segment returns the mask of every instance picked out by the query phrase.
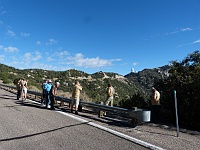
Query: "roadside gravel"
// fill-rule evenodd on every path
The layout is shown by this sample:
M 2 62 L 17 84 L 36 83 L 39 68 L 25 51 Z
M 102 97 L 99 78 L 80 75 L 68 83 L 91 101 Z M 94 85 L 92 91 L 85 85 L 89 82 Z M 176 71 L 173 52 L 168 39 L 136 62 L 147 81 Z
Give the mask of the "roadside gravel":
M 79 117 L 83 118 L 84 119 L 106 127 L 112 129 L 130 136 L 149 143 L 168 150 L 200 150 L 200 132 L 195 131 L 191 131 L 184 129 L 180 129 L 178 138 L 177 135 L 176 128 L 163 125 L 150 123 L 146 123 L 135 126 L 134 126 L 127 122 L 119 121 L 115 121 L 111 119 L 104 117 L 106 118 L 98 118 L 95 114 L 83 111 L 79 113 Z

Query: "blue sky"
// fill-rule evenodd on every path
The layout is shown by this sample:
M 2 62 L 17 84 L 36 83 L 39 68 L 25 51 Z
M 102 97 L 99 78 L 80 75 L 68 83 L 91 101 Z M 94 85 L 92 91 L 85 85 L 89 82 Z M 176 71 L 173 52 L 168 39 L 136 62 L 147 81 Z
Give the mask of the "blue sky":
M 0 0 L 0 63 L 8 65 L 19 69 L 36 68 L 48 70 L 63 71 L 70 69 L 75 69 L 83 71 L 87 73 L 94 73 L 99 71 L 108 72 L 114 72 L 123 75 L 130 73 L 132 67 L 136 72 L 147 68 L 149 69 L 163 66 L 174 60 L 180 61 L 185 58 L 188 54 L 200 49 L 200 0 L 101 0 Z

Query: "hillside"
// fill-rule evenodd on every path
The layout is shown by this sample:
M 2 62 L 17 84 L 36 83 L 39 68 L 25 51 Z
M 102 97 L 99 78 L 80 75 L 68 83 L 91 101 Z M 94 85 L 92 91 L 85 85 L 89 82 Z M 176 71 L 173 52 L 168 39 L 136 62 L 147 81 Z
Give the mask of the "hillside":
M 38 69 L 26 69 L 22 70 L 11 67 L 1 64 L 0 65 L 0 78 L 4 84 L 12 84 L 14 80 L 22 77 L 27 79 L 29 87 L 35 87 L 39 90 L 41 90 L 41 85 L 45 79 L 52 79 L 54 83 L 54 81 L 59 81 L 61 84 L 60 89 L 64 92 L 71 92 L 71 88 L 75 80 L 79 80 L 83 87 L 83 91 L 81 95 L 81 98 L 87 101 L 91 101 L 99 103 L 99 102 L 104 101 L 106 97 L 105 92 L 108 82 L 110 82 L 116 90 L 115 105 L 118 105 L 121 100 L 125 100 L 136 94 L 144 95 L 143 96 L 144 99 L 148 99 L 149 97 L 150 88 L 156 80 L 160 79 L 163 77 L 167 76 L 169 66 L 165 66 L 160 68 L 146 69 L 137 73 L 131 73 L 124 76 L 120 75 L 116 73 L 108 72 L 104 72 L 100 71 L 93 74 L 89 74 L 84 72 L 73 69 L 65 71 L 54 71 Z
M 151 87 L 155 85 L 153 84 L 158 80 L 167 78 L 169 75 L 170 66 L 168 65 L 165 66 L 157 68 L 149 69 L 145 69 L 137 73 L 131 73 L 124 76 L 124 77 L 128 79 L 129 81 L 130 82 L 134 84 L 138 87 L 141 92 L 141 93 L 145 93 L 148 99 L 151 89 Z

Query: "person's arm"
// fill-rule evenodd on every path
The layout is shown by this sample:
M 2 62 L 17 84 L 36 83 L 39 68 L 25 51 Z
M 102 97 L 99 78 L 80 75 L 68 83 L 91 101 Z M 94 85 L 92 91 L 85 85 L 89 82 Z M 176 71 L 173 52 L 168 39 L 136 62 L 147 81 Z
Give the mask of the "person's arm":
M 155 101 L 159 101 L 159 96 L 160 98 L 159 94 L 160 95 L 158 91 L 155 91 L 155 95 L 154 93 L 155 96 L 154 97 Z
M 109 86 L 108 91 L 108 96 L 112 96 L 112 90 Z
M 82 86 L 79 86 L 79 90 L 81 91 L 82 90 Z
M 52 91 L 52 95 L 55 96 L 55 88 L 53 86 Z

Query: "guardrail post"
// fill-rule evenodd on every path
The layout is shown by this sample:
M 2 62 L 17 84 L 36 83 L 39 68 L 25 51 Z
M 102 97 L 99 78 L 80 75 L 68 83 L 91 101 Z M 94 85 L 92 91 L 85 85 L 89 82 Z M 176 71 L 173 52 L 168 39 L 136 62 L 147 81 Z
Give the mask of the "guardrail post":
M 98 116 L 99 118 L 103 116 L 104 115 L 104 111 L 100 110 L 98 112 Z M 104 104 L 101 100 L 100 104 L 103 105 Z
M 98 115 L 99 118 L 103 117 L 104 112 L 101 110 L 99 110 Z
M 64 100 L 63 102 L 64 97 L 62 97 L 60 104 L 61 107 L 64 106 Z

